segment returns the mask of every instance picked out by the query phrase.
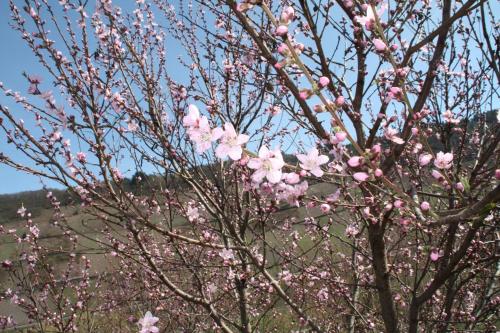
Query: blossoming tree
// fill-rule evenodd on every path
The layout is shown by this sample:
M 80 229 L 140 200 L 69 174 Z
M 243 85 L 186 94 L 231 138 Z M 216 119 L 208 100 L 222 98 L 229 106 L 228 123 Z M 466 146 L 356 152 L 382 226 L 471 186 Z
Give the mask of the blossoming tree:
M 135 1 L 133 8 L 120 8 L 109 0 L 89 1 L 10 0 L 12 23 L 41 65 L 42 75 L 26 74 L 27 93 L 1 88 L 16 107 L 0 106 L 3 138 L 31 163 L 2 153 L 0 162 L 24 172 L 55 181 L 72 191 L 84 213 L 83 223 L 93 222 L 90 233 L 84 233 L 72 223 L 54 195 L 48 194 L 55 211 L 51 222 L 69 242 L 64 269 L 56 267 L 49 255 L 57 249 L 44 241 L 27 205 L 18 211 L 27 228 L 0 231 L 18 242 L 19 256 L 4 260 L 3 266 L 14 283 L 1 295 L 26 312 L 29 323 L 42 331 L 54 326 L 60 332 L 112 330 L 150 332 L 283 332 L 448 331 L 456 329 L 497 329 L 500 302 L 499 161 L 500 126 L 494 109 L 499 103 L 498 30 L 492 2 L 475 0 L 459 1 L 261 1 Z M 149 177 L 136 177 L 136 185 L 148 191 L 129 188 L 126 177 L 137 171 Z M 11 317 L 3 313 L 4 326 L 13 325 Z M 82 245 L 82 239 L 93 241 L 91 247 Z

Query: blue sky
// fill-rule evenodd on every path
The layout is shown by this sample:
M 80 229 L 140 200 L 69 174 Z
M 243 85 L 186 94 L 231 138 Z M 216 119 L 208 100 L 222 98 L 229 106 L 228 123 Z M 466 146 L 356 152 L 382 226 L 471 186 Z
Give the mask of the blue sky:
M 0 53 L 0 80 L 6 86 L 13 90 L 25 92 L 27 88 L 26 81 L 21 74 L 24 70 L 29 73 L 35 71 L 39 66 L 27 47 L 20 38 L 19 34 L 9 26 L 10 16 L 8 1 L 0 1 L 0 42 L 4 49 Z M 0 164 L 0 193 L 7 193 L 39 189 L 42 187 L 40 180 L 36 177 L 25 174 Z M 3 134 L 0 143 L 0 151 L 9 156 L 20 158 L 21 156 L 12 146 L 6 144 Z M 16 107 L 2 94 L 0 97 L 0 103 L 7 106 L 14 111 Z

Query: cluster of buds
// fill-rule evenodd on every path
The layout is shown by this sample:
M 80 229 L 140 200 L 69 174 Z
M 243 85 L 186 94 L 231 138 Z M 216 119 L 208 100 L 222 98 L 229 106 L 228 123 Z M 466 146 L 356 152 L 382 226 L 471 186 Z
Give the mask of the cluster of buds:
M 275 68 L 279 69 L 295 63 L 292 52 L 289 47 L 286 43 L 283 43 L 278 46 L 277 50 L 279 54 L 283 56 L 284 58 L 283 60 L 275 64 Z M 293 46 L 293 51 L 294 51 L 296 55 L 300 55 L 304 50 L 305 46 L 301 43 L 295 43 L 294 41 L 290 41 Z
M 281 14 L 278 27 L 276 29 L 275 34 L 282 37 L 287 35 L 288 33 L 288 27 L 289 25 L 293 20 L 295 16 L 295 10 L 290 6 L 284 8 Z

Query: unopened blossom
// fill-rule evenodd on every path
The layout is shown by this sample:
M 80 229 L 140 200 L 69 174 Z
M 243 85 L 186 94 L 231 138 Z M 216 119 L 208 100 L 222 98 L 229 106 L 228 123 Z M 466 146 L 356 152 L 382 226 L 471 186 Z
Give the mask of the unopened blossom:
M 397 144 L 404 144 L 404 140 L 398 136 L 397 137 L 398 132 L 394 129 L 389 127 L 384 131 L 384 134 L 385 138 Z
M 385 52 L 387 49 L 387 45 L 380 39 L 374 39 L 373 42 L 374 48 L 375 46 L 376 51 L 381 52 Z
M 495 178 L 498 180 L 500 180 L 500 169 L 496 169 L 495 172 Z
M 419 157 L 419 162 L 420 166 L 425 166 L 429 164 L 432 159 L 433 158 L 431 154 L 421 154 Z
M 242 151 L 242 147 L 249 139 L 248 135 L 242 134 L 237 134 L 232 124 L 227 122 L 224 126 L 224 132 L 221 137 L 220 145 L 215 149 L 216 156 L 222 159 L 228 156 L 233 160 L 237 161 L 241 159 L 243 150 Z
M 286 183 L 291 184 L 297 184 L 300 180 L 300 175 L 294 172 L 290 173 L 284 173 L 282 177 L 282 178 Z
M 439 251 L 435 249 L 431 251 L 430 255 L 430 259 L 433 261 L 437 261 L 439 259 L 440 255 Z
M 154 325 L 159 321 L 159 318 L 152 315 L 152 314 L 149 310 L 145 315 L 144 317 L 139 320 L 139 324 L 141 327 L 141 329 L 139 333 L 158 333 L 159 329 Z
M 338 131 L 340 132 L 336 132 L 331 138 L 330 141 L 332 144 L 338 144 L 343 142 L 347 137 L 347 133 L 343 131 Z
M 320 210 L 321 208 L 322 213 L 326 214 L 326 213 L 330 212 L 331 207 L 330 206 L 330 205 L 325 203 L 320 205 Z
M 356 181 L 363 182 L 367 180 L 368 180 L 369 176 L 366 172 L 357 172 L 353 174 L 353 177 Z
M 325 76 L 323 76 L 319 78 L 319 86 L 322 87 L 322 88 L 327 86 L 330 82 L 330 80 Z
M 388 90 L 387 95 L 385 101 L 387 103 L 393 99 L 395 100 L 400 101 L 403 99 L 403 92 L 401 88 L 397 87 L 392 87 Z
M 429 211 L 430 210 L 430 206 L 429 202 L 425 201 L 423 201 L 420 205 L 421 210 L 425 212 L 425 211 Z
M 455 187 L 458 191 L 463 192 L 465 189 L 464 185 L 460 182 L 459 182 L 455 184 Z
M 285 25 L 281 25 L 277 27 L 275 33 L 278 36 L 283 36 L 287 35 L 288 31 L 288 27 Z
M 279 149 L 269 150 L 266 146 L 262 146 L 259 151 L 257 158 L 250 159 L 247 165 L 250 169 L 256 170 L 252 175 L 252 180 L 257 183 L 261 183 L 265 177 L 271 183 L 277 183 L 281 180 L 282 172 L 281 170 L 284 165 L 285 164 L 281 153 Z
M 379 177 L 383 176 L 383 171 L 379 168 L 378 168 L 374 171 L 374 175 L 377 177 Z
M 347 162 L 348 165 L 353 168 L 359 167 L 363 162 L 363 157 L 359 156 L 352 156 Z
M 438 169 L 447 169 L 451 168 L 453 161 L 453 155 L 452 153 L 448 153 L 438 152 L 435 159 L 434 164 Z
M 439 181 L 443 180 L 444 178 L 444 177 L 440 172 L 436 170 L 432 170 L 431 174 L 433 178 L 434 178 Z
M 335 101 L 335 105 L 339 107 L 343 105 L 345 102 L 345 98 L 342 96 L 338 96 Z
M 280 18 L 280 22 L 283 24 L 288 25 L 294 19 L 295 15 L 295 11 L 293 7 L 289 6 L 285 7 L 281 14 Z
M 319 155 L 319 152 L 317 148 L 313 148 L 307 155 L 303 154 L 297 154 L 297 157 L 300 162 L 300 166 L 303 170 L 307 170 L 312 174 L 317 177 L 321 177 L 324 173 L 322 169 L 321 170 L 321 165 L 326 164 L 329 160 L 326 155 Z

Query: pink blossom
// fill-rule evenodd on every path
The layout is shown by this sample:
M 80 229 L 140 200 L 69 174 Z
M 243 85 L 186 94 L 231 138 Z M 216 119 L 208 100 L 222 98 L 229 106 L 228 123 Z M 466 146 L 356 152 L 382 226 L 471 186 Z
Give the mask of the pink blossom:
M 215 150 L 216 156 L 222 159 L 228 156 L 233 160 L 237 161 L 241 159 L 242 153 L 242 145 L 246 143 L 249 139 L 248 135 L 242 134 L 237 134 L 232 124 L 227 122 L 224 126 L 224 133 L 222 134 L 221 141 L 219 145 Z
M 359 156 L 352 156 L 347 162 L 348 165 L 353 168 L 359 167 L 363 162 L 363 157 Z
M 77 160 L 81 163 L 85 163 L 86 161 L 86 154 L 83 152 L 78 152 L 76 155 Z
M 21 217 L 25 217 L 27 209 L 26 211 L 26 209 L 22 203 L 21 209 L 20 207 L 17 211 L 17 214 L 21 216 Z
M 254 158 L 250 159 L 247 165 L 251 169 L 257 170 L 252 174 L 252 179 L 254 182 L 261 183 L 265 176 L 270 183 L 277 183 L 281 180 L 282 172 L 281 170 L 285 163 L 284 163 L 282 155 L 279 149 L 269 150 L 266 146 L 262 146 L 259 151 L 258 158 Z
M 374 173 L 375 176 L 378 177 L 379 177 L 383 176 L 383 171 L 381 169 L 377 168 Z
M 458 118 L 454 118 L 454 114 L 450 111 L 452 110 L 446 110 L 443 115 L 447 123 L 456 124 L 460 123 L 460 119 Z
M 345 99 L 344 97 L 340 95 L 340 96 L 337 97 L 335 101 L 335 104 L 340 107 L 341 106 L 345 103 Z
M 438 250 L 434 249 L 433 249 L 430 254 L 430 259 L 433 261 L 437 261 L 439 259 L 440 255 Z
M 464 185 L 460 182 L 459 182 L 455 184 L 455 187 L 458 191 L 463 192 L 465 188 Z
M 281 25 L 279 26 L 278 26 L 275 32 L 276 35 L 279 36 L 285 36 L 288 32 L 288 27 L 285 25 Z
M 289 184 L 296 184 L 300 181 L 300 177 L 298 173 L 293 172 L 291 173 L 284 173 L 282 178 L 283 178 L 284 181 Z
M 397 136 L 398 132 L 394 129 L 389 127 L 384 131 L 384 134 L 385 138 L 397 144 L 404 144 L 404 140 Z
M 196 151 L 199 153 L 203 153 L 211 147 L 212 142 L 220 138 L 224 134 L 223 130 L 220 128 L 211 129 L 209 125 L 208 120 L 205 116 L 200 118 L 199 123 L 197 127 L 192 127 L 188 130 L 188 134 L 191 140 L 196 143 Z
M 430 209 L 430 205 L 427 201 L 423 201 L 420 205 L 421 210 L 425 212 L 425 211 L 429 211 Z
M 391 87 L 387 93 L 387 98 L 386 96 L 385 102 L 387 103 L 393 99 L 400 101 L 403 99 L 403 92 L 401 88 L 397 87 Z
M 234 254 L 232 250 L 230 249 L 223 249 L 223 250 L 219 252 L 219 256 L 223 259 L 224 263 L 227 264 L 234 260 Z
M 357 181 L 362 182 L 366 181 L 369 177 L 369 175 L 365 172 L 358 172 L 353 174 L 353 178 Z
M 368 5 L 366 11 L 366 15 L 364 16 L 355 16 L 355 21 L 360 24 L 366 26 L 364 27 L 368 30 L 372 30 L 374 28 L 375 20 L 375 14 L 371 5 Z M 380 17 L 384 11 L 386 6 L 382 6 L 378 11 L 377 9 L 377 15 Z
M 425 166 L 429 164 L 432 159 L 433 158 L 431 154 L 421 154 L 419 157 L 419 162 L 420 166 Z
M 440 172 L 436 170 L 432 170 L 431 174 L 436 180 L 440 181 L 444 179 L 444 177 Z
M 447 153 L 439 152 L 436 154 L 436 158 L 434 162 L 435 167 L 439 169 L 447 169 L 451 168 L 453 160 L 453 154 L 451 153 Z
M 323 203 L 325 204 L 321 204 L 320 206 L 320 210 L 321 208 L 322 213 L 326 214 L 326 213 L 330 212 L 331 208 L 329 204 Z
M 321 177 L 324 173 L 322 169 L 321 170 L 321 165 L 326 164 L 329 160 L 326 155 L 319 155 L 318 149 L 314 148 L 306 155 L 304 154 L 297 154 L 297 159 L 301 162 L 300 164 L 301 168 L 308 171 L 312 174 L 317 177 Z
M 320 76 L 319 82 L 319 86 L 322 87 L 322 88 L 327 86 L 330 82 L 330 81 L 326 76 L 322 76 L 321 78 Z
M 373 44 L 377 52 L 382 52 L 386 51 L 387 47 L 387 46 L 381 39 L 377 39 L 377 38 L 373 40 Z
M 496 169 L 495 172 L 495 178 L 498 180 L 500 180 L 500 169 Z
M 159 317 L 154 317 L 150 311 L 147 311 L 147 312 L 143 318 L 139 320 L 139 325 L 141 325 L 141 329 L 139 333 L 158 333 L 159 329 L 154 325 L 159 321 Z
M 200 115 L 199 110 L 195 105 L 191 104 L 188 108 L 188 115 L 186 115 L 183 119 L 183 125 L 186 127 L 196 127 L 199 125 L 200 119 Z
M 295 11 L 293 7 L 289 6 L 285 8 L 284 9 L 282 12 L 280 19 L 281 19 L 281 23 L 287 25 L 294 19 L 295 15 Z

